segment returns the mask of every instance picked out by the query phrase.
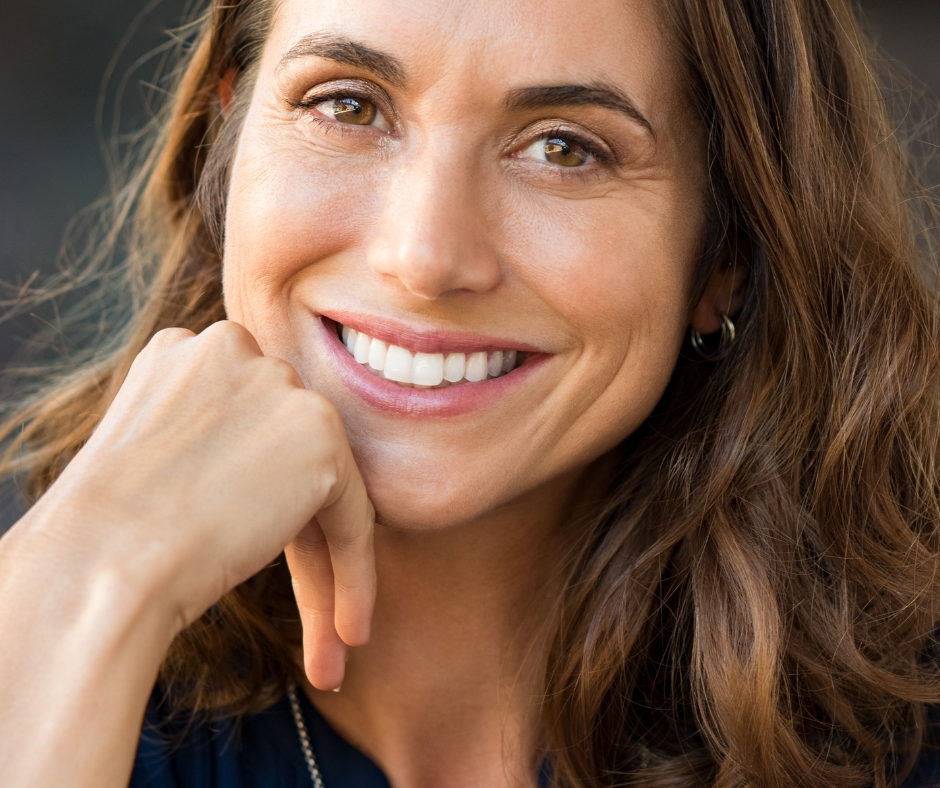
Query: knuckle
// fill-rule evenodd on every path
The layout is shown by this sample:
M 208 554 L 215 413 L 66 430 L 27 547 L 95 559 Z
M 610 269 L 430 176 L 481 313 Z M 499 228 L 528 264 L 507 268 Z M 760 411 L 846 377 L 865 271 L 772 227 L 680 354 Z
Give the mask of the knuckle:
M 217 344 L 227 348 L 239 350 L 249 349 L 256 350 L 256 344 L 251 334 L 241 325 L 229 320 L 221 320 L 211 325 L 202 331 L 199 337 L 209 344 Z
M 298 374 L 291 364 L 279 358 L 264 356 L 259 359 L 259 363 L 264 371 L 265 375 L 271 378 L 273 382 L 289 385 L 294 388 L 303 388 L 303 385 Z
M 305 599 L 302 603 L 298 601 L 298 610 L 304 620 L 322 620 L 332 625 L 334 614 L 334 606 L 331 599 L 318 600 L 316 599 Z
M 175 327 L 163 329 L 155 333 L 148 344 L 149 348 L 160 350 L 173 347 L 188 339 L 190 339 L 196 336 L 193 332 L 184 328 Z
M 310 406 L 323 427 L 335 435 L 340 434 L 345 434 L 342 418 L 338 409 L 328 398 L 316 392 L 312 392 L 310 399 Z
M 233 321 L 227 320 L 220 320 L 205 328 L 202 332 L 202 336 L 223 337 L 235 337 L 240 333 L 246 331 L 241 326 Z
M 356 597 L 362 594 L 371 594 L 375 588 L 374 578 L 370 576 L 362 578 L 359 582 L 343 581 L 337 578 L 335 581 L 335 590 L 338 595 L 346 597 Z
M 331 551 L 343 554 L 355 553 L 356 554 L 364 552 L 371 538 L 369 534 L 357 532 L 343 532 L 339 533 L 331 533 L 328 537 L 328 541 Z
M 332 501 L 339 482 L 339 475 L 336 471 L 335 463 L 329 462 L 323 463 L 322 453 L 317 452 L 312 470 L 316 480 L 316 488 L 321 501 L 328 508 Z M 328 546 L 333 544 L 332 538 L 325 535 L 325 539 Z M 325 518 L 320 518 L 322 522 Z
M 322 552 L 326 545 L 326 538 L 321 529 L 306 529 L 310 533 L 306 532 L 302 533 L 295 538 L 292 544 L 295 552 L 299 558 L 304 559 L 311 556 L 315 556 Z
M 341 415 L 335 405 L 327 398 L 318 392 L 302 389 L 297 392 L 294 403 L 297 409 L 297 416 L 307 428 L 334 441 L 341 435 L 346 435 Z
M 304 605 L 298 605 L 298 607 L 301 618 L 308 626 L 312 624 L 325 628 L 331 627 L 334 619 L 334 611 L 323 606 L 318 606 L 306 604 Z

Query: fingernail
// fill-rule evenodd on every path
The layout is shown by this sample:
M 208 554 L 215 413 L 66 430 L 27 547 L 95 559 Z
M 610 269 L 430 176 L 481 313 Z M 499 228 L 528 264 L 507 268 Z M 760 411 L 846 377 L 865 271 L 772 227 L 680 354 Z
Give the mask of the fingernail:
M 334 688 L 332 691 L 337 693 L 340 692 L 341 688 L 341 686 Z

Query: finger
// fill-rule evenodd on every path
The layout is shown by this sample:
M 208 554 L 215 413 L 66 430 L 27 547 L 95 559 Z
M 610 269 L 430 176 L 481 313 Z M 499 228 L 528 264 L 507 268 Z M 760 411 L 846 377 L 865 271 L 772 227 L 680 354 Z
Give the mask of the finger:
M 335 629 L 344 642 L 352 646 L 364 645 L 369 639 L 376 592 L 376 577 L 374 547 L 374 509 L 369 499 L 361 475 L 347 446 L 345 454 L 342 458 L 338 486 L 333 500 L 316 514 L 328 545 L 334 579 L 335 597 Z
M 343 679 L 348 648 L 341 640 L 334 627 L 334 580 L 327 542 L 316 520 L 312 520 L 285 550 L 303 628 L 304 667 L 309 680 L 317 689 L 330 690 L 339 687 Z

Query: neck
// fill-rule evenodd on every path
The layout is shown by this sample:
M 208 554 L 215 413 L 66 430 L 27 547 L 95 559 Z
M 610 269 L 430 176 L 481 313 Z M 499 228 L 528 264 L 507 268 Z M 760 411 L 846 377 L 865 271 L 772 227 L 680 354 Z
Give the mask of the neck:
M 428 786 L 535 786 L 540 757 L 538 719 L 545 641 L 552 607 L 561 591 L 565 525 L 572 516 L 572 503 L 583 473 L 559 480 L 473 522 L 431 532 L 404 531 L 377 526 L 375 538 L 379 591 L 370 644 L 351 653 L 342 690 L 337 694 L 306 688 L 316 706 L 341 735 L 372 758 L 397 788 L 424 788 Z

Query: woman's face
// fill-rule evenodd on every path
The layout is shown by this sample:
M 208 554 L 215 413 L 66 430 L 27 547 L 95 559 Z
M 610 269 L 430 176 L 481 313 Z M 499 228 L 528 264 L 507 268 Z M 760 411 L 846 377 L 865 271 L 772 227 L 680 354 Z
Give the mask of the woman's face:
M 265 353 L 290 361 L 309 388 L 322 392 L 339 408 L 381 522 L 409 528 L 431 528 L 463 522 L 572 475 L 621 441 L 647 418 L 668 382 L 689 322 L 691 281 L 703 230 L 704 143 L 681 92 L 679 68 L 651 1 L 596 0 L 587 8 L 562 0 L 282 0 L 266 45 L 234 163 L 228 207 L 224 281 L 227 314 L 253 332 Z M 347 333 L 360 361 L 343 345 L 342 326 L 364 335 Z M 408 378 L 435 388 L 408 387 Z

